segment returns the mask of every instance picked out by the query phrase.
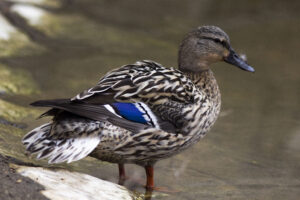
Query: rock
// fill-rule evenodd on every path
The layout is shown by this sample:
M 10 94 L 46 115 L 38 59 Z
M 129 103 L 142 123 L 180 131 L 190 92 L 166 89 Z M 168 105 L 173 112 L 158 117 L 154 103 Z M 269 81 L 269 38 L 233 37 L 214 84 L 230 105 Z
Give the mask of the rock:
M 65 170 L 53 170 L 45 168 L 39 167 L 33 167 L 21 166 L 17 165 L 16 168 L 18 173 L 24 176 L 29 178 L 45 187 L 45 190 L 41 191 L 41 193 L 51 200 L 61 200 L 70 199 L 91 200 L 95 199 L 108 200 L 130 200 L 134 199 L 133 195 L 124 187 L 107 181 L 105 181 L 89 175 L 76 172 L 72 172 Z

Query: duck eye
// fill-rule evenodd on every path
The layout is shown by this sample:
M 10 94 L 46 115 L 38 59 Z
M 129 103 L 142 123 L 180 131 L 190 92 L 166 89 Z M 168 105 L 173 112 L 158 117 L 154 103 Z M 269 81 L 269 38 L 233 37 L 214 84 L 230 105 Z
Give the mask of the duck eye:
M 220 43 L 223 47 L 228 48 L 229 48 L 229 47 L 228 43 L 224 40 L 221 41 L 220 39 L 215 39 L 215 42 Z
M 224 41 L 221 42 L 221 40 L 217 38 L 212 39 L 217 43 L 221 43 Z
M 228 48 L 228 46 L 229 46 L 225 40 L 221 40 L 217 38 L 212 39 L 217 43 L 221 44 L 223 47 Z

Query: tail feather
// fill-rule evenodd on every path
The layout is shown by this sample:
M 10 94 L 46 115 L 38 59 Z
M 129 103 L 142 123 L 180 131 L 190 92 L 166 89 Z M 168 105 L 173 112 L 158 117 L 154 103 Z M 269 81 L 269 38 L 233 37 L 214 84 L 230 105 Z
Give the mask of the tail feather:
M 42 100 L 36 101 L 30 104 L 31 106 L 44 107 L 51 107 L 63 104 L 67 104 L 71 102 L 69 99 L 53 99 L 51 100 Z
M 85 157 L 93 151 L 97 146 L 100 142 L 100 137 L 96 134 L 84 135 L 76 137 L 60 139 L 53 139 L 50 133 L 51 131 L 52 123 L 48 123 L 36 128 L 25 135 L 22 142 L 26 147 L 27 151 L 32 154 L 37 154 L 37 159 L 41 159 L 48 158 L 48 163 L 55 163 L 68 162 L 68 163 L 79 160 Z
M 27 150 L 32 149 L 33 147 L 32 145 L 36 143 L 37 141 L 42 140 L 46 137 L 47 133 L 50 133 L 51 128 L 52 124 L 53 123 L 47 123 L 45 124 L 40 126 L 34 129 L 25 135 L 22 140 L 22 143 L 27 146 Z

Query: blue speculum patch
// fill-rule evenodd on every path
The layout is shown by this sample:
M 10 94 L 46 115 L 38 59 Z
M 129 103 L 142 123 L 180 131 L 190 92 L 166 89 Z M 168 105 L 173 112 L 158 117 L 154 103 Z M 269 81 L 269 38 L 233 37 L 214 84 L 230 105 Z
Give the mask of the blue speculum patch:
M 135 104 L 131 103 L 113 103 L 112 105 L 115 109 L 117 113 L 126 119 L 136 122 L 146 124 L 147 122 L 143 116 L 144 113 L 139 110 L 136 106 Z

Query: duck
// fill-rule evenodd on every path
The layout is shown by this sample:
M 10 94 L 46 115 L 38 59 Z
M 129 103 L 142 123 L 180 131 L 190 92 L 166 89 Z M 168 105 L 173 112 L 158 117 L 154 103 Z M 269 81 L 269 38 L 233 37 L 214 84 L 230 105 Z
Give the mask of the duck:
M 36 159 L 48 159 L 48 163 L 74 162 L 89 156 L 105 161 L 118 164 L 119 172 L 119 182 L 125 182 L 125 164 L 131 163 L 144 167 L 146 174 L 146 188 L 150 190 L 155 189 L 154 182 L 154 166 L 159 160 L 168 158 L 181 152 L 196 143 L 205 136 L 215 122 L 220 112 L 221 104 L 221 95 L 217 82 L 211 69 L 212 64 L 223 61 L 248 72 L 255 72 L 254 68 L 238 55 L 231 46 L 229 37 L 220 27 L 210 25 L 196 28 L 187 34 L 180 44 L 178 56 L 178 68 L 167 68 L 156 62 L 149 60 L 138 61 L 110 71 L 103 76 L 96 85 L 78 94 L 74 98 L 45 100 L 36 101 L 30 105 L 41 107 L 48 107 L 48 111 L 41 115 L 41 117 L 49 116 L 53 118 L 49 122 L 38 127 L 29 132 L 23 137 L 22 142 L 26 147 L 26 151 L 31 154 L 36 154 Z

